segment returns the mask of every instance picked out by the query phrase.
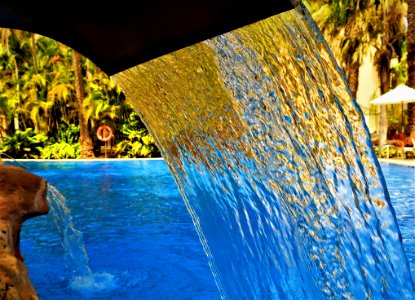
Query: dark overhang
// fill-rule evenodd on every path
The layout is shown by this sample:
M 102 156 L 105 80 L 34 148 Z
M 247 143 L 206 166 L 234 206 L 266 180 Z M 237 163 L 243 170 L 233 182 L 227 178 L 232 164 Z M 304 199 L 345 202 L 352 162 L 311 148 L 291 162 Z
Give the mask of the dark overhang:
M 239 0 L 180 0 L 170 1 L 164 0 L 114 1 L 110 2 L 100 1 L 76 0 L 61 2 L 2 0 L 0 4 L 0 28 L 12 28 L 37 33 L 54 39 L 76 50 L 88 58 L 109 75 L 114 74 L 149 60 L 210 38 L 294 8 L 290 0 L 259 0 L 253 1 Z

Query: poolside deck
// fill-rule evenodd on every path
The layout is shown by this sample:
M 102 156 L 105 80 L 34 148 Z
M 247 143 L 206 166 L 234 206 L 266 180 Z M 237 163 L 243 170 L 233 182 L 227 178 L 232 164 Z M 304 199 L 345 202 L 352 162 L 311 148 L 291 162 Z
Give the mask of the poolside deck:
M 383 158 L 378 158 L 379 162 L 382 163 L 386 163 L 399 165 L 404 166 L 411 167 L 415 168 L 415 159 L 408 159 L 390 158 L 389 159 Z

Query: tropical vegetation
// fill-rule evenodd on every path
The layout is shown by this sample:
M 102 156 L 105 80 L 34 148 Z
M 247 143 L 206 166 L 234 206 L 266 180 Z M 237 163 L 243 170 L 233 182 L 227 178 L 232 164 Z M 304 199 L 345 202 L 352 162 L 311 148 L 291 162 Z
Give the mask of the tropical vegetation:
M 126 100 L 122 92 L 107 75 L 86 58 L 74 50 L 52 39 L 28 32 L 3 28 L 0 32 L 0 153 L 15 158 L 43 158 L 47 159 L 90 158 L 101 156 L 101 147 L 108 147 L 115 157 L 158 157 L 161 153 L 157 148 L 151 135 L 142 122 L 137 120 L 137 114 Z M 97 138 L 96 131 L 100 125 L 107 125 L 112 128 L 114 135 L 110 142 L 104 143 Z
M 409 32 L 405 23 L 405 18 L 408 12 L 408 6 L 406 2 L 401 0 L 306 0 L 305 3 L 319 27 L 323 33 L 346 76 L 353 96 L 357 97 L 359 70 L 364 56 L 371 55 L 377 68 L 379 78 L 381 95 L 401 83 L 405 83 L 408 79 L 408 52 L 407 48 L 410 30 Z M 379 145 L 381 150 L 387 139 L 387 133 L 388 125 L 395 120 L 388 120 L 387 105 L 381 105 L 380 110 Z M 391 69 L 392 60 L 398 61 Z
M 408 47 L 407 45 L 408 74 L 407 85 L 415 89 L 415 0 L 408 0 L 408 16 L 407 14 L 408 26 L 407 41 Z M 415 134 L 415 103 L 408 103 L 408 120 L 410 133 Z

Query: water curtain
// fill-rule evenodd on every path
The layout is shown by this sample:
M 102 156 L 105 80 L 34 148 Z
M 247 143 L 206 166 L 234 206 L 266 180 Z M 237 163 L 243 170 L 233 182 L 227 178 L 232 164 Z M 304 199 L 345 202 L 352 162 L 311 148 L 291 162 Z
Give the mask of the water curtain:
M 227 299 L 322 299 L 326 298 L 367 299 L 412 299 L 413 285 L 400 234 L 381 170 L 372 150 L 369 135 L 361 110 L 351 95 L 344 77 L 326 43 L 306 9 L 301 5 L 295 9 L 150 61 L 114 75 L 113 79 L 119 84 L 154 136 L 183 196 L 205 251 L 222 298 Z
M 75 278 L 82 277 L 92 277 L 92 273 L 90 268 L 88 255 L 83 242 L 82 232 L 75 228 L 72 219 L 70 211 L 66 204 L 66 199 L 53 184 L 48 184 L 48 196 L 47 198 L 48 204 L 53 214 L 53 217 L 62 240 L 62 245 L 65 252 L 65 257 L 68 268 L 72 271 Z

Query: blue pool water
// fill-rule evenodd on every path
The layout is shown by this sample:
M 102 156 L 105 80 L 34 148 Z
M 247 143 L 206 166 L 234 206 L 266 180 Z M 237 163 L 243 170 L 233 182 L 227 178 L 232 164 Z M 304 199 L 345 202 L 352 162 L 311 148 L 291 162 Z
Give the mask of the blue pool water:
M 91 270 L 102 282 L 91 283 L 74 281 L 74 273 L 66 265 L 61 239 L 51 213 L 25 222 L 21 234 L 21 248 L 33 284 L 41 299 L 219 299 L 220 296 L 209 268 L 207 260 L 189 215 L 179 193 L 173 178 L 163 160 L 139 160 L 117 161 L 74 162 L 23 162 L 28 170 L 45 178 L 65 196 L 75 227 L 81 231 Z M 390 165 L 382 165 L 403 238 L 404 245 L 414 277 L 415 185 L 414 187 L 415 169 Z
M 382 164 L 382 170 L 387 183 L 388 190 L 391 198 L 392 204 L 395 210 L 398 224 L 402 234 L 404 248 L 406 252 L 409 261 L 412 278 L 415 279 L 415 168 L 413 168 L 388 164 Z
M 102 291 L 94 282 L 91 286 L 92 291 L 88 289 L 88 283 L 73 282 L 73 273 L 66 267 L 61 239 L 51 213 L 25 222 L 21 234 L 21 247 L 31 280 L 41 299 L 218 299 L 219 295 L 205 256 L 192 222 L 172 177 L 163 160 L 129 160 L 131 161 L 69 162 L 24 162 L 28 170 L 45 178 L 65 196 L 75 227 L 82 232 L 85 248 L 89 257 L 91 271 L 106 278 Z

